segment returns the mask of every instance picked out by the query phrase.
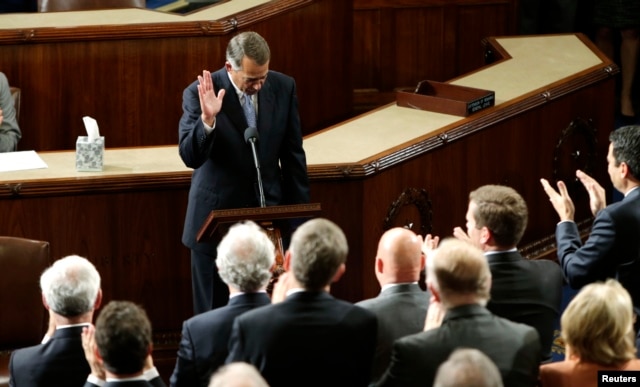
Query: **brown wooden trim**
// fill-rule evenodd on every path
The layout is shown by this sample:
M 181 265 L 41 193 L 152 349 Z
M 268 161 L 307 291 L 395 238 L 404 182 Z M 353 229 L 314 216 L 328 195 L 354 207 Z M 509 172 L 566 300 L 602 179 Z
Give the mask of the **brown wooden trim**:
M 65 196 L 72 194 L 88 194 L 139 191 L 167 188 L 189 188 L 192 172 L 173 173 L 163 173 L 139 175 L 96 176 L 81 178 L 52 179 L 36 181 L 18 182 L 11 182 L 0 184 L 0 199 L 9 198 L 23 198 Z
M 271 2 L 231 15 L 226 20 L 209 21 L 208 20 L 168 23 L 151 23 L 108 25 L 100 26 L 95 25 L 72 27 L 49 27 L 15 30 L 0 30 L 0 44 L 59 42 L 130 39 L 137 38 L 145 39 L 190 36 L 201 36 L 223 35 L 232 31 L 244 28 L 255 23 L 268 20 L 279 13 L 291 11 L 318 0 L 283 0 L 275 2 Z
M 483 5 L 506 4 L 510 4 L 512 0 L 425 0 L 353 0 L 354 10 L 361 10 L 379 8 L 389 8 L 426 7 L 439 7 L 465 5 Z

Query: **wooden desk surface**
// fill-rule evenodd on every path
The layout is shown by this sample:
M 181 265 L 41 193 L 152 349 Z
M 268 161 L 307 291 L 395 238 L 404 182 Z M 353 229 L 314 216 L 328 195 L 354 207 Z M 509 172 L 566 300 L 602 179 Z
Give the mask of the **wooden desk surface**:
M 101 177 L 112 177 L 125 175 L 134 178 L 140 175 L 144 176 L 158 174 L 170 174 L 179 173 L 190 174 L 192 170 L 184 165 L 178 154 L 178 146 L 170 146 L 106 149 L 105 154 L 103 171 L 93 172 L 78 172 L 75 168 L 75 151 L 63 151 L 43 152 L 37 153 L 48 166 L 48 168 L 7 172 L 0 172 L 0 183 L 21 183 L 45 180 L 72 179 L 83 179 Z
M 73 27 L 99 25 L 114 25 L 182 22 L 206 20 L 206 21 L 219 20 L 253 7 L 267 3 L 271 0 L 232 0 L 186 15 L 167 13 L 146 9 L 120 9 L 62 12 L 30 13 L 22 13 L 0 14 L 0 30 L 10 29 L 57 27 Z
M 575 35 L 507 37 L 495 39 L 512 57 L 460 78 L 449 83 L 459 85 L 495 91 L 495 107 L 486 110 L 497 110 L 502 105 L 534 92 L 542 92 L 547 87 L 557 82 L 604 63 L 588 46 Z M 464 117 L 417 110 L 398 106 L 394 103 L 357 118 L 334 126 L 306 137 L 304 146 L 307 153 L 307 161 L 309 165 L 325 165 L 351 163 L 360 163 L 383 154 L 394 148 L 406 148 L 408 143 L 415 142 L 435 132 L 448 129 L 469 119 Z

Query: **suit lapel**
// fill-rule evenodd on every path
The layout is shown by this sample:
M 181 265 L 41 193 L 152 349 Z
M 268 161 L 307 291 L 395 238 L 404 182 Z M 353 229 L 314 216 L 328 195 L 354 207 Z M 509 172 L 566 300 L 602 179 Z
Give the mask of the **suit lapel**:
M 235 88 L 232 84 L 224 67 L 212 75 L 213 79 L 214 85 L 222 85 L 226 92 L 223 99 L 222 110 L 231 122 L 236 130 L 243 134 L 247 126 L 246 119 Z M 217 94 L 220 90 L 215 90 Z
M 258 94 L 258 118 L 257 122 L 259 134 L 262 140 L 258 142 L 258 151 L 262 157 L 265 152 L 269 152 L 266 139 L 271 132 L 273 125 L 272 120 L 276 117 L 275 110 L 275 96 L 268 77 Z
M 272 118 L 275 117 L 275 96 L 271 87 L 268 76 L 265 82 L 258 94 L 258 129 L 261 134 L 269 132 L 272 126 Z

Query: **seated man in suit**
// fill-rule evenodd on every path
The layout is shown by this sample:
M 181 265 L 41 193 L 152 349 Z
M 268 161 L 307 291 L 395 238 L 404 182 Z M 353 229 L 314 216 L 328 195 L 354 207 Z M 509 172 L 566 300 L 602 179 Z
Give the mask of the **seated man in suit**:
M 94 312 L 101 302 L 100 276 L 93 264 L 86 259 L 78 256 L 68 256 L 58 260 L 41 275 L 40 282 L 44 307 L 49 310 L 50 326 L 42 344 L 14 351 L 10 360 L 10 385 L 14 387 L 28 386 L 32 387 L 43 386 L 83 386 L 91 370 L 84 356 L 81 336 L 83 328 L 91 324 Z
M 269 387 L 255 367 L 249 364 L 241 362 L 236 362 L 224 366 L 220 368 L 214 373 L 208 386 L 209 387 Z
M 275 247 L 269 238 L 257 224 L 249 221 L 233 225 L 217 247 L 216 263 L 220 277 L 227 284 L 230 294 L 229 303 L 225 306 L 192 317 L 183 324 L 182 337 L 175 368 L 170 381 L 171 386 L 207 386 L 212 373 L 225 362 L 228 352 L 227 346 L 233 322 L 236 316 L 259 306 L 270 304 L 270 299 L 265 290 L 271 276 L 270 270 L 275 262 Z
M 485 307 L 488 300 L 491 283 L 491 272 L 481 250 L 467 242 L 449 238 L 427 258 L 427 286 L 432 295 L 425 323 L 425 331 L 399 339 L 394 344 L 391 363 L 377 386 L 433 386 L 437 368 L 459 347 L 475 348 L 487 355 L 496 365 L 500 371 L 505 385 L 522 387 L 535 386 L 540 358 L 540 344 L 537 332 L 534 328 L 493 315 Z
M 83 330 L 82 340 L 86 358 L 91 367 L 91 372 L 84 387 L 114 387 L 118 386 L 137 387 L 166 387 L 153 363 L 151 355 L 152 351 L 152 335 L 151 324 L 144 310 L 132 302 L 126 301 L 111 301 L 105 307 L 97 318 L 95 328 L 91 325 Z
M 425 264 L 425 259 L 422 253 L 422 238 L 409 229 L 398 227 L 387 231 L 380 237 L 374 268 L 377 279 L 381 287 L 381 292 L 377 297 L 362 301 L 356 304 L 375 313 L 378 319 L 378 327 L 377 344 L 372 379 L 373 383 L 380 378 L 388 366 L 391 358 L 391 349 L 394 341 L 399 338 L 422 331 L 429 302 L 429 293 L 422 290 L 418 284 L 420 276 Z
M 461 348 L 454 351 L 445 363 L 442 364 L 438 369 L 434 383 L 434 387 L 458 387 L 463 386 L 486 387 L 503 387 L 502 379 L 499 371 L 493 362 L 487 356 L 477 349 Z
M 14 105 L 14 101 L 10 90 L 10 86 L 6 77 L 1 71 L 0 74 L 0 152 L 10 152 L 16 150 L 18 142 L 21 138 L 21 132 L 17 120 L 16 111 Z
M 229 344 L 230 352 L 226 362 L 242 361 L 255 365 L 271 387 L 286 386 L 348 386 L 352 387 L 367 386 L 370 379 L 376 339 L 376 317 L 370 312 L 347 302 L 335 299 L 327 292 L 331 283 L 338 280 L 344 272 L 348 249 L 346 237 L 338 225 L 321 218 L 305 222 L 294 233 L 284 261 L 285 272 L 281 275 L 273 293 L 273 298 L 277 301 L 286 290 L 286 298 L 281 302 L 244 313 L 235 319 Z
M 460 227 L 454 228 L 454 236 L 472 243 L 482 250 L 488 262 L 492 277 L 490 298 L 487 308 L 493 313 L 504 318 L 529 325 L 535 328 L 540 336 L 543 362 L 551 359 L 551 348 L 553 340 L 553 333 L 558 324 L 562 296 L 563 278 L 562 271 L 558 264 L 549 260 L 527 260 L 517 251 L 517 245 L 525 231 L 528 219 L 527 205 L 519 193 L 510 187 L 499 185 L 484 185 L 469 193 L 469 202 L 466 217 L 466 232 Z

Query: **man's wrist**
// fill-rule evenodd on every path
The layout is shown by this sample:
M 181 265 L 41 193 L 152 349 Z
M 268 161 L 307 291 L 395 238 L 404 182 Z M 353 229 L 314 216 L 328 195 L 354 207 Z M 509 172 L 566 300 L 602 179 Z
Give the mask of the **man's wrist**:
M 216 119 L 215 115 L 214 117 L 208 120 L 203 118 L 202 119 L 203 123 L 207 128 L 211 129 L 215 127 Z

